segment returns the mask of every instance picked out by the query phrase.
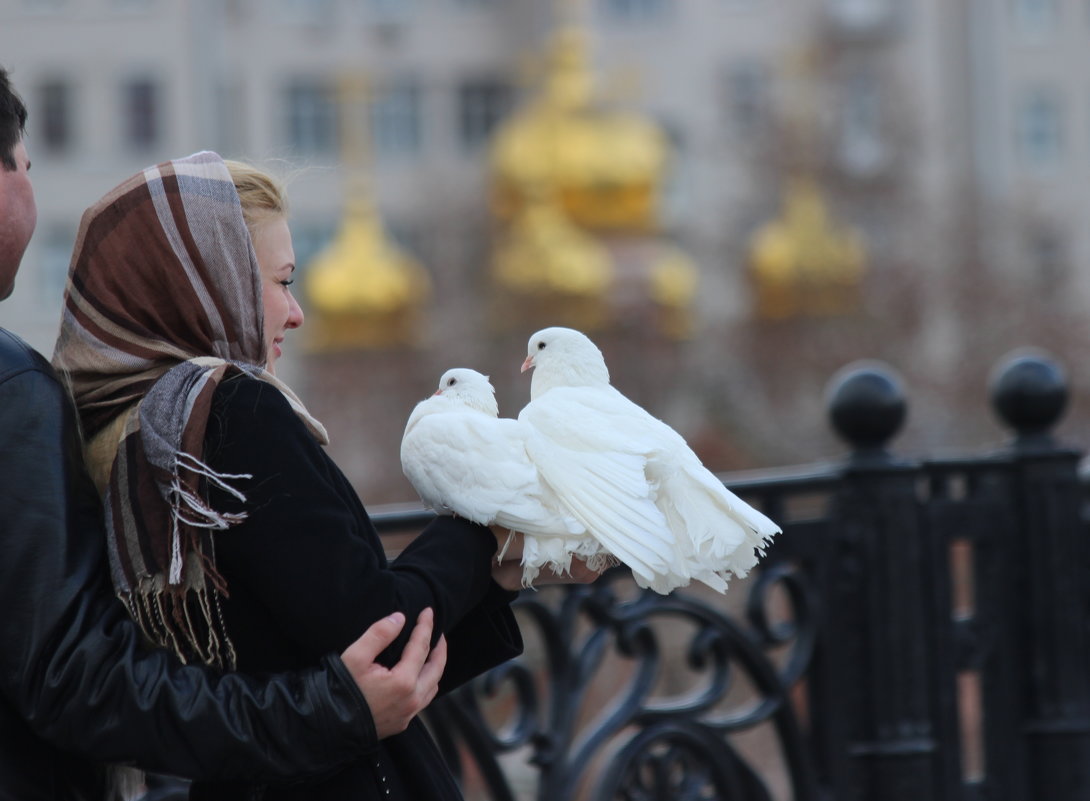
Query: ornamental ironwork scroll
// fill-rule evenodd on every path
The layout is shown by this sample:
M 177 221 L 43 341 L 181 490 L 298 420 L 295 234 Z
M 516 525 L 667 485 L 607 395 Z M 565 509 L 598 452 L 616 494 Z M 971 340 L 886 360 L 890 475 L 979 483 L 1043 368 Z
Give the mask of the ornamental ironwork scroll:
M 614 570 L 591 586 L 550 587 L 524 593 L 515 604 L 528 653 L 499 667 L 433 705 L 428 722 L 471 799 L 485 798 L 497 801 L 558 800 L 696 801 L 714 798 L 765 801 L 780 797 L 807 799 L 813 784 L 793 693 L 808 666 L 815 640 L 811 593 L 803 576 L 784 562 L 735 585 L 730 592 L 746 592 L 744 623 L 699 597 L 698 591 L 678 591 L 667 596 L 637 589 L 625 570 Z M 788 786 L 777 791 L 769 786 L 770 775 Z

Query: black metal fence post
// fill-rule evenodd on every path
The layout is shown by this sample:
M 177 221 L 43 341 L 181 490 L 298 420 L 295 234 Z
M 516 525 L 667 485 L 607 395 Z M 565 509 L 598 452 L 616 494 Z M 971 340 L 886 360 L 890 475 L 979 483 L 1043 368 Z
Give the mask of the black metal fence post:
M 920 467 L 894 457 L 885 447 L 904 421 L 907 403 L 899 380 L 887 367 L 851 365 L 832 379 L 829 412 L 834 429 L 852 446 L 831 510 L 832 545 L 824 569 L 826 643 L 821 653 L 822 672 L 829 697 L 840 701 L 837 708 L 826 709 L 816 735 L 833 737 L 840 742 L 830 774 L 833 797 L 841 801 L 939 801 L 955 798 L 958 765 L 957 740 L 941 737 L 953 716 L 939 701 L 943 682 L 954 680 L 939 668 L 949 657 L 941 631 L 948 630 L 948 621 L 940 620 L 939 588 L 932 542 L 926 534 L 919 496 Z
M 1079 452 L 1056 444 L 1050 433 L 1066 406 L 1067 388 L 1061 369 L 1042 354 L 1010 356 L 996 373 L 991 400 L 1000 417 L 1015 432 L 1010 447 L 1018 539 L 1011 557 L 1018 566 L 1010 593 L 1011 632 L 1018 643 L 1020 685 L 1017 703 L 1026 772 L 1026 798 L 1065 801 L 1090 798 L 1090 640 L 1088 634 L 1090 587 L 1086 526 L 1080 515 Z

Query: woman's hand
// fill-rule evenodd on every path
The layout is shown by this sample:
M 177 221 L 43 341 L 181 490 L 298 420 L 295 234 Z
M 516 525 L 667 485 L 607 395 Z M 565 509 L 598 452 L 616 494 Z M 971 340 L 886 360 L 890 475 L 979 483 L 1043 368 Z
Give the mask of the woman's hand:
M 344 652 L 341 657 L 367 701 L 379 739 L 403 732 L 413 718 L 430 703 L 437 693 L 439 681 L 446 665 L 447 647 L 445 637 L 441 637 L 434 648 L 429 648 L 434 624 L 434 614 L 431 608 L 426 608 L 421 613 L 399 661 L 393 668 L 388 668 L 375 661 L 379 654 L 394 641 L 404 626 L 404 613 L 397 612 L 372 624 L 363 635 Z

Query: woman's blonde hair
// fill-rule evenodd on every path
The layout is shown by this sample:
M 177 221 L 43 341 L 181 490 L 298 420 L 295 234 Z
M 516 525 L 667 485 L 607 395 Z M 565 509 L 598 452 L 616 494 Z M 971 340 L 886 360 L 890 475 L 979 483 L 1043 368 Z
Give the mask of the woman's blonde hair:
M 272 175 L 249 164 L 233 160 L 224 160 L 240 199 L 245 223 L 252 238 L 257 227 L 271 217 L 286 215 L 288 210 L 286 191 L 283 183 Z

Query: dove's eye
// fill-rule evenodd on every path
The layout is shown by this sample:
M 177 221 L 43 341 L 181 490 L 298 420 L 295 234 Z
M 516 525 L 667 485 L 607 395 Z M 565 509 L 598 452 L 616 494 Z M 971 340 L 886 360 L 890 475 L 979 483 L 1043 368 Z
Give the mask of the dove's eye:
M 454 386 L 457 382 L 457 378 L 450 378 L 447 383 L 447 386 L 450 387 Z
M 538 349 L 541 350 L 545 349 L 546 345 L 545 341 L 541 341 L 538 345 Z

